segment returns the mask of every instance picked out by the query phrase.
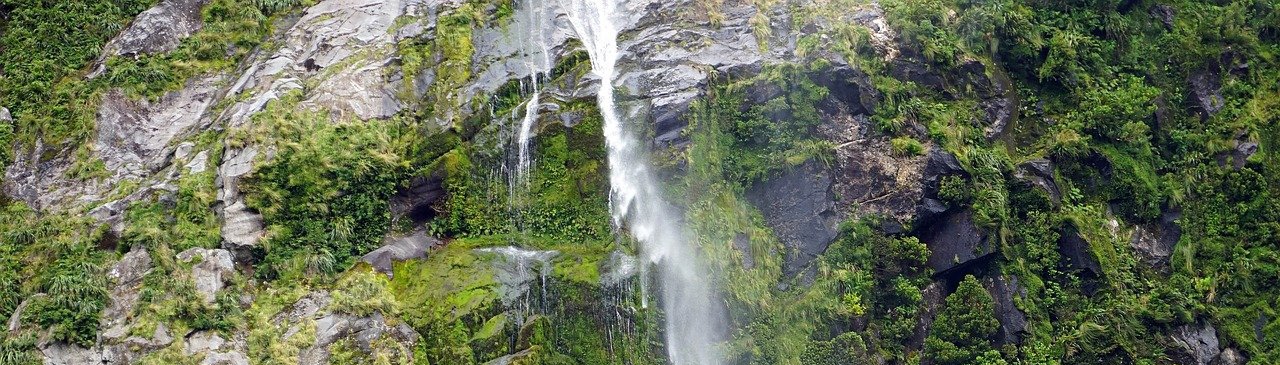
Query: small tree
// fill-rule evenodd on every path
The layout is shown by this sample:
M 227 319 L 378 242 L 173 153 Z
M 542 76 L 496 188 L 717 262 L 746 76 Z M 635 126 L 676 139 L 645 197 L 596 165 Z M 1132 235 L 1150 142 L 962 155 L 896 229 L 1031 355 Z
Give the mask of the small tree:
M 985 353 L 994 351 L 991 340 L 999 329 L 999 324 L 994 315 L 994 300 L 974 276 L 969 275 L 960 283 L 956 292 L 947 297 L 945 306 L 938 315 L 925 342 L 925 355 L 941 364 L 965 364 L 974 363 L 977 358 Z

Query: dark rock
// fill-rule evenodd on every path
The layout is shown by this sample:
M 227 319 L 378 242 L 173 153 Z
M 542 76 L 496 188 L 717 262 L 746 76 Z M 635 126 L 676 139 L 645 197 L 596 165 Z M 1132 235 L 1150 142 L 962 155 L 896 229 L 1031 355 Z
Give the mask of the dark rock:
M 785 270 L 788 275 L 798 273 L 826 250 L 836 237 L 838 220 L 831 188 L 832 182 L 828 172 L 817 163 L 811 162 L 797 167 L 778 176 L 753 185 L 747 192 L 747 199 L 763 213 L 766 223 L 788 249 Z
M 1063 263 L 1066 268 L 1080 273 L 1087 277 L 1093 278 L 1100 277 L 1103 272 L 1098 261 L 1094 255 L 1090 243 L 1083 237 L 1079 233 L 1077 228 L 1072 225 L 1068 225 L 1061 230 L 1058 242 L 1058 250 L 1065 262 Z
M 954 175 L 968 176 L 963 167 L 954 155 L 939 148 L 933 148 L 929 151 L 921 177 L 923 196 L 917 209 L 916 228 L 923 227 L 931 224 L 949 210 L 948 206 L 938 198 L 938 192 L 941 180 L 945 177 Z
M 364 255 L 360 260 L 369 264 L 377 271 L 391 276 L 394 262 L 427 257 L 429 251 L 433 248 L 441 245 L 441 241 L 435 238 L 427 236 L 425 232 L 415 232 L 409 235 L 400 237 L 389 237 L 384 240 L 384 246 Z
M 921 291 L 922 299 L 921 306 L 917 316 L 917 322 L 909 339 L 906 345 L 907 349 L 912 349 L 917 350 L 922 349 L 925 341 L 930 331 L 933 322 L 939 310 L 943 307 L 947 294 L 947 285 L 941 281 L 937 281 L 931 283 Z
M 995 315 L 1000 323 L 1000 332 L 998 340 L 1000 345 L 1020 344 L 1028 333 L 1026 316 L 1016 305 L 1015 297 L 1019 300 L 1027 298 L 1027 290 L 1019 284 L 1017 276 L 997 276 L 983 279 L 984 288 L 991 294 L 995 301 Z
M 1149 13 L 1150 16 L 1160 21 L 1167 30 L 1172 30 L 1174 26 L 1174 22 L 1176 11 L 1172 6 L 1165 4 L 1156 4 L 1150 8 Z
M 931 70 L 925 64 L 908 57 L 899 57 L 890 62 L 890 74 L 896 79 L 915 83 L 919 86 L 928 89 L 941 91 L 946 89 L 946 83 L 942 76 Z
M 1189 100 L 1193 103 L 1192 107 L 1199 113 L 1202 119 L 1207 119 L 1217 113 L 1224 105 L 1225 101 L 1221 93 L 1221 83 L 1222 75 L 1220 67 L 1214 62 L 1202 69 L 1191 74 L 1187 80 L 1189 87 Z
M 1248 158 L 1255 154 L 1259 148 L 1258 144 L 1254 142 L 1238 142 L 1236 148 L 1231 152 L 1232 164 L 1235 169 L 1239 169 L 1243 168 Z
M 1182 364 L 1209 365 L 1221 352 L 1216 330 L 1211 324 L 1202 321 L 1195 324 L 1184 325 L 1175 329 L 1171 339 L 1178 348 L 1176 353 L 1171 354 L 1177 363 Z
M 834 113 L 836 109 L 845 114 L 852 115 L 864 114 L 866 115 L 873 114 L 876 106 L 878 104 L 877 93 L 866 74 L 847 65 L 838 65 L 828 70 L 809 76 L 813 81 L 829 90 L 828 98 L 822 103 L 825 108 L 829 109 L 828 113 Z
M 1247 358 L 1236 348 L 1226 348 L 1213 360 L 1212 365 L 1242 365 L 1247 362 Z
M 428 176 L 420 176 L 412 178 L 407 188 L 398 192 L 392 196 L 389 202 L 391 213 L 394 219 L 400 219 L 407 218 L 416 223 L 424 222 L 434 218 L 437 213 L 434 206 L 439 201 L 445 196 L 446 192 L 443 186 L 443 172 L 436 172 Z
M 1137 226 L 1131 238 L 1130 243 L 1146 264 L 1154 268 L 1164 268 L 1169 264 L 1168 260 L 1172 253 L 1173 248 L 1181 237 L 1181 228 L 1177 221 L 1182 214 L 1179 210 L 1174 209 L 1163 212 L 1159 221 L 1152 224 Z
M 930 255 L 927 261 L 928 266 L 933 269 L 937 276 L 945 275 L 948 271 L 962 267 L 969 263 L 986 257 L 994 252 L 994 248 L 988 244 L 988 235 L 974 224 L 971 210 L 965 210 L 956 213 L 952 213 L 919 231 L 920 239 L 929 247 Z
M 1061 192 L 1055 180 L 1052 162 L 1046 159 L 1035 159 L 1019 165 L 1014 173 L 1015 179 L 1022 181 L 1043 190 L 1055 203 L 1061 201 Z

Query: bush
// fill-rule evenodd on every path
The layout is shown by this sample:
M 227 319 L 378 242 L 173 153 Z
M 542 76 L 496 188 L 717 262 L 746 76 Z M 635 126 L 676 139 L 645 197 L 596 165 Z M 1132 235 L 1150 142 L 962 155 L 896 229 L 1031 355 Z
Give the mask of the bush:
M 925 343 L 924 355 L 942 364 L 969 364 L 993 350 L 992 340 L 999 329 L 999 323 L 994 316 L 994 300 L 974 276 L 968 275 L 959 285 L 956 292 L 947 297 L 945 307 L 940 311 L 933 324 Z

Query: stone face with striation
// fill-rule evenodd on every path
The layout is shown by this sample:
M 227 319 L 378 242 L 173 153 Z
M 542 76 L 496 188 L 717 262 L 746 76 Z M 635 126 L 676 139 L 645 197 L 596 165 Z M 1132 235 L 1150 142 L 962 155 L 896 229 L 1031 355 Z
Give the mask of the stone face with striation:
M 202 8 L 211 0 L 164 0 L 155 6 L 138 15 L 126 29 L 104 47 L 106 55 L 127 56 L 134 56 L 167 52 L 176 49 L 183 39 L 199 31 L 203 26 Z

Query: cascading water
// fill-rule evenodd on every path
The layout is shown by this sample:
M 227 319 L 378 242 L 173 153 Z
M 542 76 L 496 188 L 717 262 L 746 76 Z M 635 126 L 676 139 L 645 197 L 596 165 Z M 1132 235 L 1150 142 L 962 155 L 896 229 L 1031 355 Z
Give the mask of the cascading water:
M 619 51 L 617 40 L 619 32 L 616 22 L 620 14 L 618 0 L 565 0 L 570 22 L 590 57 L 593 74 L 601 80 L 597 96 L 599 108 L 603 117 L 610 171 L 611 193 L 610 203 L 615 225 L 626 228 L 640 244 L 640 252 L 647 263 L 656 266 L 665 318 L 666 345 L 669 359 L 675 365 L 714 365 L 723 362 L 715 346 L 725 334 L 724 314 L 709 281 L 709 273 L 701 267 L 697 251 L 689 241 L 677 210 L 664 200 L 658 180 L 649 166 L 647 150 L 637 132 L 624 124 L 617 112 L 613 87 Z
M 550 70 L 550 58 L 545 33 L 548 28 L 547 23 L 547 8 L 543 0 L 522 0 L 521 5 L 527 17 L 523 21 L 523 26 L 518 33 L 523 37 L 521 43 L 526 55 L 526 62 L 530 75 L 532 91 L 530 98 L 525 104 L 524 111 L 516 138 L 517 148 L 517 158 L 515 175 L 513 183 L 513 189 L 520 188 L 514 186 L 527 184 L 527 178 L 531 163 L 530 142 L 532 138 L 533 127 L 537 124 L 539 111 L 541 104 L 541 90 L 540 86 L 541 78 Z

